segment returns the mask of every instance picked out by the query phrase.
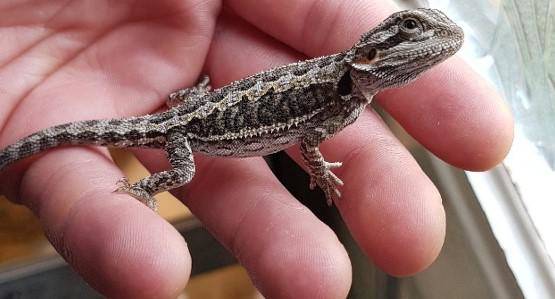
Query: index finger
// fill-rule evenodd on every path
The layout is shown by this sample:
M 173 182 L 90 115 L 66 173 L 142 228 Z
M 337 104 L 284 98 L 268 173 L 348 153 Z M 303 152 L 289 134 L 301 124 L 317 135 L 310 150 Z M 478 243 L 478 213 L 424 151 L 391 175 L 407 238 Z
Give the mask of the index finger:
M 417 140 L 436 155 L 450 164 L 469 170 L 483 170 L 492 167 L 504 158 L 512 142 L 513 126 L 511 115 L 494 89 L 486 83 L 461 60 L 455 57 L 436 67 L 424 75 L 420 80 L 401 89 L 389 90 L 377 96 L 377 101 Z M 276 2 L 268 0 L 231 0 L 226 3 L 239 15 L 254 25 L 309 56 L 316 56 L 339 51 L 351 46 L 361 34 L 374 26 L 392 12 L 396 10 L 396 6 L 390 1 L 367 1 L 361 0 L 341 1 L 293 0 Z

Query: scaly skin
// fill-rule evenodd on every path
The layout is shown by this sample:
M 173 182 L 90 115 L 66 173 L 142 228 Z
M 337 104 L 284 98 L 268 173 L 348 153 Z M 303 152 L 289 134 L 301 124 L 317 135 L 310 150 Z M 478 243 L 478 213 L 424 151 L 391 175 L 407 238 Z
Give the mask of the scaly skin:
M 311 178 L 311 189 L 318 185 L 324 192 L 329 204 L 341 196 L 338 187 L 344 183 L 330 170 L 341 166 L 340 162 L 326 162 L 318 148 L 319 144 L 354 122 L 375 94 L 383 89 L 401 86 L 415 79 L 423 72 L 454 54 L 462 45 L 463 31 L 438 10 L 418 9 L 395 13 L 367 33 L 350 49 L 341 53 L 287 65 L 259 73 L 215 90 L 211 89 L 208 78 L 204 78 L 196 87 L 180 90 L 170 95 L 168 102 L 169 110 L 158 114 L 122 119 L 81 121 L 55 126 L 33 134 L 0 151 L 0 170 L 21 159 L 57 146 L 90 144 L 117 147 L 141 147 L 162 148 L 166 150 L 172 169 L 158 173 L 130 185 L 125 178 L 120 181 L 117 191 L 126 192 L 140 200 L 154 210 L 157 206 L 154 195 L 180 186 L 190 181 L 196 172 L 192 152 L 200 152 L 208 155 L 232 157 L 262 156 L 282 150 L 299 143 Z

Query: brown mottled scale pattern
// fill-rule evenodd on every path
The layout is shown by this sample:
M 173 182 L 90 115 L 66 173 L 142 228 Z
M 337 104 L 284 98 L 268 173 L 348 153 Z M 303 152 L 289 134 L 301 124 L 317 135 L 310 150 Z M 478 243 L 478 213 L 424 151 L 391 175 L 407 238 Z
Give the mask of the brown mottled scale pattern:
M 318 186 L 323 190 L 329 203 L 341 196 L 338 187 L 344 183 L 330 170 L 342 164 L 326 162 L 317 146 L 354 121 L 376 93 L 383 89 L 401 86 L 417 78 L 421 73 L 454 54 L 462 46 L 463 31 L 440 11 L 431 9 L 417 9 L 395 13 L 374 28 L 365 33 L 353 47 L 343 52 L 287 65 L 262 72 L 214 90 L 210 86 L 208 77 L 203 78 L 197 86 L 176 91 L 168 97 L 169 110 L 157 114 L 121 119 L 80 121 L 56 126 L 35 133 L 7 147 L 0 151 L 0 170 L 21 159 L 57 146 L 89 144 L 118 147 L 140 147 L 163 148 L 166 152 L 172 168 L 130 184 L 124 179 L 120 180 L 118 190 L 132 195 L 152 208 L 156 208 L 154 194 L 180 186 L 190 181 L 195 173 L 193 152 L 201 152 L 209 155 L 238 157 L 266 155 L 299 143 L 311 180 L 311 188 Z

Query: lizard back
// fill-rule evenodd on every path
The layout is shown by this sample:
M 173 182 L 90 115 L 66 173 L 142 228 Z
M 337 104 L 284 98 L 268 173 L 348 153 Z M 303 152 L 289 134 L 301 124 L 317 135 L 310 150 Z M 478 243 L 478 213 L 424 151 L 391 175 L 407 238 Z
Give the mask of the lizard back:
M 191 112 L 190 107 L 182 108 L 188 113 L 183 113 L 174 125 L 169 124 L 170 129 L 184 132 L 188 138 L 193 150 L 211 155 L 240 157 L 265 155 L 285 149 L 298 142 L 308 129 L 313 128 L 321 122 L 321 114 L 339 113 L 338 109 L 344 109 L 343 101 L 338 92 L 338 81 L 349 69 L 343 53 L 330 56 L 322 57 L 280 67 L 260 73 L 215 90 L 206 96 L 206 102 Z

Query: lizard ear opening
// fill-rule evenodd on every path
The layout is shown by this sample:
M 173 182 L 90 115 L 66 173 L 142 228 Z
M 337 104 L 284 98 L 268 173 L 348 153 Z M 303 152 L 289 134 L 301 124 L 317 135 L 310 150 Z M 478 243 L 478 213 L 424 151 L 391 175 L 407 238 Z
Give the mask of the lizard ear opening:
M 343 74 L 343 75 L 337 84 L 337 91 L 340 96 L 344 96 L 349 95 L 352 91 L 352 84 L 353 84 L 349 70 Z

